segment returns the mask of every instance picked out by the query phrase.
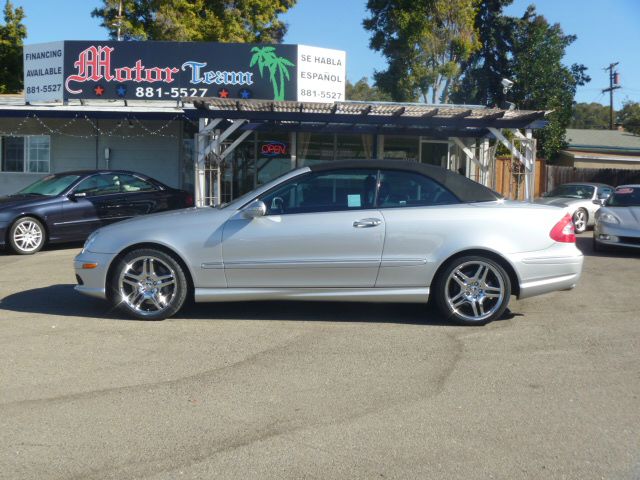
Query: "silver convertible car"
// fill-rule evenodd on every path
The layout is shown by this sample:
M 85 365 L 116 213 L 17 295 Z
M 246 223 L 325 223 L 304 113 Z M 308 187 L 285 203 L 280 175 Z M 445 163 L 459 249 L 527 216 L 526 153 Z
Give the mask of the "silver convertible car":
M 609 198 L 605 205 L 597 214 L 593 240 L 594 250 L 601 251 L 609 247 L 623 247 L 640 248 L 640 185 L 623 185 L 616 188 L 613 195 Z
M 498 194 L 456 173 L 428 165 L 397 161 L 340 161 L 299 168 L 221 207 L 202 207 L 151 215 L 101 228 L 89 237 L 75 261 L 79 292 L 108 300 L 136 319 L 160 320 L 176 314 L 188 298 L 201 302 L 264 300 L 319 300 L 375 302 L 426 302 L 431 298 L 446 317 L 460 324 L 482 324 L 502 316 L 512 294 L 521 298 L 574 287 L 582 272 L 583 256 L 576 246 L 571 216 L 561 208 L 505 201 Z

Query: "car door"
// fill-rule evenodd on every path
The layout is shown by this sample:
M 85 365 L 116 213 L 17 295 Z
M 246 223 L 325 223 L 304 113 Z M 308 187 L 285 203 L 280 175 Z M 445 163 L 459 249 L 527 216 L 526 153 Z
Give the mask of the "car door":
M 381 170 L 377 205 L 385 220 L 386 226 L 385 243 L 376 287 L 428 287 L 437 265 L 433 257 L 446 241 L 454 221 L 464 222 L 460 202 L 451 192 L 434 180 L 416 172 Z
M 63 227 L 65 231 L 65 236 L 76 238 L 82 238 L 101 226 L 109 224 L 120 219 L 118 210 L 121 194 L 119 185 L 112 174 L 96 174 L 87 178 L 78 184 L 69 195 L 69 201 L 64 202 L 63 208 L 65 219 Z
M 126 174 L 118 174 L 118 181 L 120 185 L 121 197 L 121 202 L 118 209 L 118 215 L 123 219 L 169 209 L 168 208 L 169 192 L 164 191 L 150 182 L 134 175 Z
M 373 207 L 377 170 L 338 170 L 311 173 L 289 180 L 261 197 L 267 208 L 266 215 L 248 220 L 240 211 L 224 225 L 222 244 L 225 276 L 229 287 L 318 287 L 373 287 L 377 276 L 384 242 L 385 226 L 382 214 Z

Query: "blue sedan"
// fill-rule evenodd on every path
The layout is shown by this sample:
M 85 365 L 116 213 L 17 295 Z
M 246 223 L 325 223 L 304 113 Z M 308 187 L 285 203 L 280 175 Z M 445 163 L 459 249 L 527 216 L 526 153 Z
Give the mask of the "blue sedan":
M 16 254 L 33 254 L 42 249 L 45 244 L 84 240 L 91 233 L 99 227 L 139 215 L 193 206 L 193 197 L 188 192 L 171 188 L 154 179 L 138 173 L 118 170 L 95 171 L 75 171 L 50 175 L 43 178 L 13 195 L 0 197 L 0 246 L 9 246 Z

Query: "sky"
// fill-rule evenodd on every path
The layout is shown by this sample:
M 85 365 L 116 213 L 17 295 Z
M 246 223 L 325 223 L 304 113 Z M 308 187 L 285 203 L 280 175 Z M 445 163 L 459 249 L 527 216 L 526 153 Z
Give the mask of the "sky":
M 625 100 L 640 101 L 640 65 L 638 50 L 640 46 L 640 0 L 516 0 L 505 12 L 516 17 L 522 15 L 529 4 L 534 4 L 539 12 L 553 23 L 560 23 L 565 34 L 577 35 L 577 40 L 567 49 L 564 64 L 583 63 L 593 81 L 578 89 L 576 101 L 608 104 L 608 95 L 600 91 L 609 86 L 608 73 L 602 69 L 611 63 L 617 62 L 623 88 L 615 92 L 616 109 Z M 347 51 L 347 76 L 352 83 L 363 77 L 372 78 L 374 71 L 385 69 L 385 59 L 379 54 L 369 49 L 369 34 L 362 26 L 362 20 L 367 16 L 366 0 L 298 0 L 297 5 L 282 17 L 290 25 L 284 43 L 303 44 Z M 99 20 L 90 16 L 91 10 L 103 2 L 96 0 L 12 0 L 13 4 L 25 8 L 28 36 L 25 43 L 36 43 L 60 40 L 101 40 L 107 38 L 106 30 L 99 26 Z

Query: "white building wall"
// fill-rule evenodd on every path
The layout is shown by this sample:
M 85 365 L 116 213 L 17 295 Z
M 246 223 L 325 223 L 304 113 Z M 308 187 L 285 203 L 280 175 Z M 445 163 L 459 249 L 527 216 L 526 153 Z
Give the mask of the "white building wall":
M 31 118 L 24 122 L 20 119 L 12 118 L 0 118 L 0 136 L 11 132 L 21 135 L 50 135 L 50 173 L 57 173 L 71 170 L 102 169 L 106 168 L 131 170 L 148 175 L 172 187 L 181 187 L 181 141 L 182 121 L 173 122 L 156 135 L 149 134 L 167 125 L 167 120 L 141 121 L 141 124 L 134 120 L 130 128 L 128 121 L 100 120 L 96 123 L 101 132 L 96 135 L 95 127 L 83 118 L 69 124 L 69 119 L 41 119 L 45 126 L 37 120 Z M 0 172 L 0 195 L 13 193 L 47 174 Z M 105 157 L 105 147 L 110 149 L 109 161 Z

